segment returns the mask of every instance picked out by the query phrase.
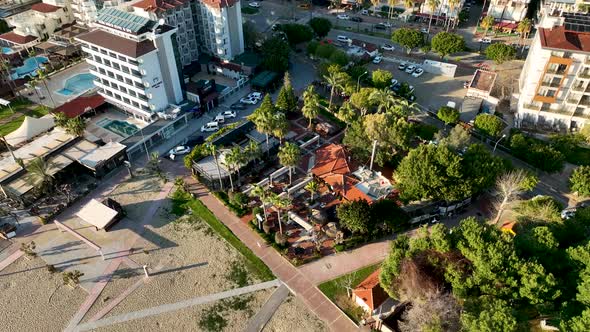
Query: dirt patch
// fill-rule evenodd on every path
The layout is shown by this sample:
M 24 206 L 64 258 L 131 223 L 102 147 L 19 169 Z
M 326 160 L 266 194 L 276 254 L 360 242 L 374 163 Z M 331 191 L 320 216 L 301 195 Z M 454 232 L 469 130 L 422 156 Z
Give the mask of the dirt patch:
M 262 331 L 267 332 L 283 332 L 310 331 L 319 332 L 328 330 L 323 321 L 318 318 L 312 313 L 308 309 L 305 304 L 291 294 L 287 298 L 279 307 Z
M 10 327 L 9 331 L 60 331 L 64 329 L 85 299 L 87 295 L 80 287 L 74 289 L 63 285 L 61 273 L 57 272 L 53 274 L 47 271 L 45 262 L 39 258 L 28 260 L 22 257 L 9 266 L 0 273 L 0 319 L 4 328 Z M 51 302 L 48 301 L 51 295 Z

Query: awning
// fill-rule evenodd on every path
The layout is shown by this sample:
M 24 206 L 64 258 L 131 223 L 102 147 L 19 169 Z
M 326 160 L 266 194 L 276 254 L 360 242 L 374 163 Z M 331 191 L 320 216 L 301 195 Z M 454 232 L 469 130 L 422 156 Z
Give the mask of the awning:
M 35 118 L 26 116 L 23 122 L 19 128 L 4 137 L 10 146 L 15 146 L 45 132 L 54 127 L 54 118 L 52 115 L 48 115 L 41 118 Z
M 49 42 L 43 42 L 34 46 L 37 48 L 41 50 L 48 51 L 55 48 L 59 48 L 62 46 Z
M 126 146 L 120 143 L 116 142 L 110 142 L 102 146 L 99 147 L 80 159 L 77 160 L 85 166 L 94 170 L 101 164 L 113 158 L 113 157 L 126 149 Z
M 74 99 L 54 109 L 54 112 L 61 112 L 65 114 L 68 118 L 73 118 L 77 116 L 81 115 L 90 110 L 96 109 L 105 103 L 104 97 L 97 95 L 90 96 L 81 96 Z
M 31 190 L 33 189 L 33 186 L 29 184 L 26 180 L 26 173 L 21 176 L 11 181 L 5 185 L 3 185 L 4 190 L 7 190 L 19 197 L 23 196 Z
M 49 158 L 47 162 L 49 163 L 49 164 L 47 172 L 49 175 L 54 175 L 68 166 L 74 162 L 70 159 L 62 155 L 57 155 L 57 156 Z
M 98 228 L 99 229 L 103 229 L 116 219 L 118 212 L 115 210 L 110 208 L 96 200 L 93 199 L 83 207 L 76 215 L 86 222 Z

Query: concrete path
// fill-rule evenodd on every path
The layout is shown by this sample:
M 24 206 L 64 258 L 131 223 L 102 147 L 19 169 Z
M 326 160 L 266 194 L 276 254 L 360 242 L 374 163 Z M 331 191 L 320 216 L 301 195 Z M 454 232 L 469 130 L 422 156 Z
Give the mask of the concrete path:
M 280 280 L 274 280 L 253 285 L 208 295 L 174 303 L 166 304 L 159 306 L 119 315 L 79 325 L 74 331 L 85 331 L 128 321 L 179 310 L 197 305 L 203 304 L 253 292 L 279 286 L 281 285 Z
M 199 198 L 213 213 L 222 222 L 271 269 L 274 274 L 289 287 L 292 292 L 301 299 L 314 314 L 325 322 L 332 331 L 344 332 L 351 331 L 359 331 L 358 326 L 351 320 L 312 283 L 309 278 L 294 267 L 270 246 L 260 246 L 264 241 L 259 235 L 254 233 L 248 226 L 243 223 L 234 215 L 205 188 L 200 183 L 193 186 L 198 188 L 195 193 Z M 186 176 L 186 182 L 192 185 L 196 180 Z
M 244 331 L 247 332 L 260 332 L 272 317 L 277 309 L 284 301 L 290 293 L 288 289 L 283 283 L 271 296 L 255 316 L 250 319 L 248 325 Z
M 4 260 L 0 261 L 0 271 L 1 271 L 5 268 L 11 264 L 19 258 L 24 254 L 21 250 L 18 250 L 14 252 Z

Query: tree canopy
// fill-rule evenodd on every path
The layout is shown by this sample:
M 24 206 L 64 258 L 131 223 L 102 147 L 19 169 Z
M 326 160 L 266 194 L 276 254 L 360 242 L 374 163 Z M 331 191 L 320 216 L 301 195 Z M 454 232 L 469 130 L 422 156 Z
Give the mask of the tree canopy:
M 443 59 L 447 55 L 463 51 L 465 48 L 465 42 L 462 36 L 453 33 L 445 32 L 439 32 L 432 38 L 431 45 L 432 49 L 440 55 Z
M 504 124 L 501 119 L 494 115 L 482 113 L 476 116 L 474 124 L 475 128 L 489 136 L 495 137 L 499 137 L 501 133 L 504 128 Z
M 314 17 L 308 23 L 314 32 L 319 38 L 323 38 L 327 36 L 332 27 L 332 23 L 327 19 L 326 18 Z
M 274 38 L 267 39 L 262 45 L 261 49 L 263 56 L 262 66 L 266 69 L 271 71 L 280 72 L 284 72 L 288 69 L 289 61 L 290 48 L 288 43 L 278 37 L 272 37 Z
M 389 87 L 391 84 L 391 80 L 393 79 L 393 75 L 390 71 L 379 69 L 378 69 L 372 72 L 372 82 L 374 87 L 378 89 L 383 89 Z
M 581 196 L 590 196 L 590 166 L 580 166 L 573 171 L 570 177 L 570 186 L 572 191 L 577 193 Z
M 311 27 L 307 25 L 298 24 L 294 23 L 287 24 L 281 24 L 279 29 L 286 34 L 288 40 L 290 45 L 296 45 L 300 43 L 310 41 L 313 37 L 313 31 Z
M 424 38 L 423 34 L 419 31 L 415 29 L 407 28 L 399 28 L 392 33 L 391 40 L 396 43 L 406 48 L 408 54 L 415 48 L 422 46 L 424 43 Z
M 293 86 L 292 88 L 290 77 L 288 72 L 285 72 L 284 79 L 284 83 L 279 92 L 276 102 L 276 108 L 284 113 L 289 112 L 295 111 L 297 107 L 297 98 L 294 91 Z
M 509 45 L 501 43 L 494 43 L 486 48 L 485 53 L 487 58 L 494 61 L 498 64 L 501 64 L 507 61 L 513 60 L 516 55 L 516 49 Z
M 447 124 L 451 124 L 456 123 L 460 120 L 459 119 L 460 114 L 458 110 L 454 108 L 446 106 L 443 106 L 438 110 L 437 115 L 438 118 Z

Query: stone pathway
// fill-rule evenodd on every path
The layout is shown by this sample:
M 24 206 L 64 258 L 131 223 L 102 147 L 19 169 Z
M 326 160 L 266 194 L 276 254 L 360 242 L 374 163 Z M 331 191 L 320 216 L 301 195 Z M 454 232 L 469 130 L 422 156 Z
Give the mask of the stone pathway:
M 288 289 L 283 283 L 271 296 L 256 315 L 250 319 L 249 323 L 244 332 L 260 332 L 272 317 L 277 309 L 284 301 L 290 293 Z
M 179 310 L 190 307 L 220 300 L 227 298 L 280 286 L 281 284 L 279 280 L 274 280 L 253 285 L 204 296 L 194 298 L 174 303 L 166 304 L 159 306 L 119 315 L 79 325 L 74 331 L 86 331 L 98 328 L 128 321 Z

